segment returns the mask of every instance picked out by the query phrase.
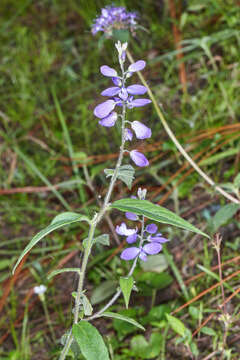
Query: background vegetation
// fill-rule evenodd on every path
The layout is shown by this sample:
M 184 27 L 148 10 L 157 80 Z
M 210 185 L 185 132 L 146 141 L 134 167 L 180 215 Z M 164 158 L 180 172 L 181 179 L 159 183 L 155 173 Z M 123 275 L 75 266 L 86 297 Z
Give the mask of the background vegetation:
M 91 178 L 98 193 L 103 195 L 107 182 L 102 170 L 112 165 L 118 150 L 119 135 L 116 127 L 109 130 L 99 127 L 92 111 L 101 98 L 99 93 L 108 83 L 99 74 L 99 68 L 103 63 L 112 66 L 117 63 L 112 40 L 101 41 L 99 36 L 93 37 L 89 29 L 95 17 L 109 1 L 80 0 L 1 0 L 0 9 L 0 185 L 0 255 L 1 282 L 0 319 L 0 359 L 57 359 L 60 347 L 52 338 L 60 339 L 66 327 L 71 325 L 70 312 L 71 292 L 75 290 L 74 278 L 66 273 L 49 281 L 46 276 L 51 270 L 65 266 L 74 267 L 79 265 L 79 249 L 88 229 L 83 225 L 51 235 L 33 250 L 12 278 L 11 270 L 20 252 L 34 234 L 49 223 L 58 212 L 68 210 L 93 213 L 97 206 L 93 191 L 83 182 L 83 164 L 87 165 Z M 210 240 L 168 227 L 162 227 L 161 231 L 171 240 L 166 249 L 149 268 L 139 266 L 135 275 L 139 289 L 133 296 L 128 310 L 124 309 L 123 299 L 117 307 L 118 311 L 136 318 L 148 330 L 144 333 L 129 324 L 118 321 L 96 321 L 95 325 L 101 330 L 114 359 L 221 359 L 239 359 L 239 255 L 240 233 L 238 205 L 226 207 L 226 200 L 205 183 L 180 155 L 164 131 L 153 108 L 149 107 L 142 111 L 135 110 L 131 115 L 136 119 L 145 119 L 154 134 L 143 150 L 151 161 L 151 167 L 139 170 L 131 193 L 120 182 L 115 192 L 115 199 L 130 196 L 140 186 L 148 189 L 148 198 L 174 211 L 210 235 L 220 230 L 223 237 L 221 252 L 225 297 L 228 301 L 225 309 L 230 318 L 228 332 L 219 307 L 223 300 L 220 286 L 215 286 L 219 281 L 217 254 Z M 239 83 L 240 5 L 236 0 L 202 0 L 180 1 L 128 0 L 115 3 L 139 12 L 141 25 L 148 31 L 139 30 L 129 46 L 135 58 L 146 60 L 148 65 L 144 74 L 164 112 L 169 125 L 183 146 L 207 174 L 218 184 L 224 184 L 227 191 L 239 197 L 240 145 L 239 137 L 240 129 Z M 120 248 L 111 234 L 111 248 L 98 246 L 89 265 L 87 287 L 95 305 L 111 294 L 119 276 L 126 274 L 128 265 L 119 260 Z M 41 302 L 32 289 L 38 284 L 46 284 L 46 303 Z M 114 225 L 123 221 L 120 213 L 111 214 Z M 47 307 L 55 336 L 49 331 L 46 315 Z M 171 316 L 165 316 L 191 300 L 190 304 Z M 112 234 L 107 223 L 103 222 L 101 230 Z M 182 51 L 175 52 L 178 40 L 182 40 Z

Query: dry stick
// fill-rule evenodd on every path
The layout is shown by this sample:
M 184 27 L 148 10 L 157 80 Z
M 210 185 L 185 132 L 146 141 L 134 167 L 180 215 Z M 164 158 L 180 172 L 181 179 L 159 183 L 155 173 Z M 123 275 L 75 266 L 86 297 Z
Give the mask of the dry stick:
M 176 23 L 178 17 L 176 11 L 175 3 L 174 0 L 169 0 L 169 5 L 170 15 L 172 19 L 173 23 L 172 25 L 174 38 L 175 46 L 178 52 L 177 53 L 177 59 L 179 62 L 179 79 L 182 85 L 183 89 L 183 90 L 186 94 L 187 91 L 187 79 L 186 74 L 185 65 L 183 61 L 183 56 L 181 43 L 182 39 L 180 31 Z
M 158 116 L 162 124 L 169 136 L 172 140 L 180 152 L 197 172 L 204 178 L 206 182 L 212 186 L 216 190 L 219 192 L 226 198 L 232 202 L 240 205 L 240 201 L 229 194 L 220 187 L 207 175 L 206 175 L 192 159 L 187 153 L 178 141 L 168 125 L 164 117 L 152 92 L 143 76 L 140 72 L 137 72 L 138 75 L 143 85 L 147 88 L 148 94 L 154 106 Z M 132 63 L 134 63 L 134 60 L 132 56 L 128 50 L 126 51 L 128 59 Z
M 224 287 L 222 281 L 222 274 L 221 255 L 221 246 L 222 238 L 219 233 L 216 233 L 213 240 L 213 245 L 217 253 L 218 262 L 219 276 L 221 283 L 220 288 L 221 286 L 221 291 L 223 303 L 223 314 L 225 319 L 224 324 L 224 331 L 222 344 L 221 357 L 220 359 L 223 360 L 224 356 L 224 352 L 226 344 L 228 328 L 228 322 L 226 321 L 227 311 L 226 312 L 225 298 Z
M 227 281 L 236 276 L 240 274 L 240 270 L 238 270 L 225 278 L 221 281 L 213 285 L 209 288 L 205 290 L 183 305 L 179 307 L 171 313 L 174 314 L 176 314 L 177 313 L 183 309 L 187 306 L 199 299 L 203 296 L 210 292 L 214 289 L 222 284 L 222 283 Z
M 205 356 L 202 360 L 208 360 L 212 359 L 213 356 L 218 354 L 219 353 L 218 349 L 217 351 L 215 351 L 211 353 L 209 355 L 208 354 L 206 358 Z
M 185 284 L 187 285 L 193 281 L 201 277 L 206 275 L 205 271 L 200 273 L 192 277 L 187 280 L 186 280 Z M 237 262 L 240 261 L 240 254 L 239 256 L 232 258 L 223 263 L 222 264 L 222 268 L 227 265 L 233 262 Z M 215 265 L 217 266 L 211 267 L 211 271 L 217 270 L 219 266 L 220 265 Z
M 194 332 L 192 335 L 193 338 L 201 329 L 203 327 L 212 319 L 215 314 L 216 313 L 212 313 Z M 236 295 L 240 292 L 240 288 L 239 288 L 227 298 L 223 303 L 219 305 L 220 308 L 224 306 L 226 304 Z M 239 314 L 236 316 L 240 315 L 240 312 Z
M 201 329 L 214 317 L 215 313 L 211 313 L 207 318 L 207 320 L 206 318 L 202 324 L 200 324 L 200 326 L 193 332 L 192 337 L 193 337 L 198 334 Z
M 182 183 L 187 176 L 191 174 L 194 170 L 193 168 L 189 168 L 184 174 L 168 192 L 162 197 L 158 203 L 160 205 L 165 202 L 177 186 Z M 214 154 L 220 147 L 227 143 L 231 140 L 236 138 L 240 136 L 238 135 L 236 136 L 231 138 L 224 141 L 220 144 L 216 145 L 215 148 L 208 152 L 208 150 L 210 146 L 206 148 L 199 153 L 194 156 L 193 159 L 196 160 L 204 151 L 209 153 L 208 154 L 208 155 L 202 158 L 199 162 L 199 164 L 206 159 L 210 157 L 210 155 Z M 186 168 L 187 167 L 189 167 L 189 163 L 187 161 L 177 172 L 168 179 L 166 183 L 157 190 L 154 194 L 154 196 L 156 196 L 161 192 L 165 185 L 166 185 L 175 178 L 178 174 L 180 172 Z
M 28 256 L 28 254 L 26 254 L 21 261 L 13 276 L 10 278 L 6 286 L 3 291 L 3 295 L 0 302 L 0 312 L 1 312 L 4 306 L 9 294 L 10 293 L 13 286 L 19 276 L 19 275 L 26 260 Z

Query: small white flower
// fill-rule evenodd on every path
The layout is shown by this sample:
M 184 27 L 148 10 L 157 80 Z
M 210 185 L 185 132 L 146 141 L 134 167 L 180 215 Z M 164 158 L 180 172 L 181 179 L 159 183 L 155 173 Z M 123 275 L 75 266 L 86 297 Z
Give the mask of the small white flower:
M 146 195 L 147 191 L 147 189 L 144 189 L 138 188 L 138 190 L 137 194 L 140 200 L 145 200 Z
M 34 293 L 38 295 L 41 295 L 45 293 L 47 289 L 46 286 L 42 285 L 38 286 L 35 286 L 33 290 L 34 290 Z

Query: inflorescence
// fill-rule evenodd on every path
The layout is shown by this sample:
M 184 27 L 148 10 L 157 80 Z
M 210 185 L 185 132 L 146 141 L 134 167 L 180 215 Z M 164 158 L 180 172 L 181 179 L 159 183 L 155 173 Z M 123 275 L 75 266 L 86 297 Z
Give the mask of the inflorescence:
M 101 10 L 101 16 L 97 17 L 92 27 L 92 34 L 94 35 L 98 32 L 104 32 L 107 37 L 111 37 L 113 33 L 114 29 L 117 30 L 130 30 L 133 34 L 137 25 L 136 18 L 137 20 L 137 14 L 134 12 L 127 12 L 125 7 L 116 7 L 112 5 L 111 6 L 107 6 Z
M 122 72 L 121 77 L 116 70 L 106 65 L 101 66 L 100 70 L 103 75 L 110 78 L 115 86 L 105 89 L 100 95 L 109 97 L 110 99 L 103 102 L 96 106 L 94 110 L 94 115 L 100 119 L 99 124 L 105 127 L 110 127 L 114 126 L 118 118 L 123 116 L 114 111 L 116 106 L 131 109 L 135 107 L 141 107 L 151 103 L 151 100 L 144 98 L 134 98 L 135 95 L 144 95 L 147 91 L 145 86 L 137 84 L 126 86 L 125 84 L 128 78 L 132 76 L 134 72 L 141 71 L 145 66 L 145 61 L 140 60 L 130 65 L 126 71 L 124 69 L 124 64 L 126 55 L 127 43 L 121 44 L 119 41 L 116 45 L 120 65 Z M 145 139 L 151 137 L 151 129 L 142 123 L 136 120 L 131 122 L 123 118 L 124 123 L 125 141 L 131 141 L 133 138 L 133 131 L 135 134 L 137 139 Z M 128 153 L 130 153 L 130 157 L 137 166 L 144 167 L 149 165 L 147 158 L 142 153 L 137 150 L 133 150 Z M 130 124 L 131 129 L 125 127 L 126 124 Z
M 158 233 L 158 226 L 152 223 L 145 226 L 142 220 L 142 228 L 140 232 L 139 232 L 137 227 L 133 228 L 127 228 L 127 225 L 123 222 L 120 226 L 116 226 L 116 231 L 118 235 L 125 236 L 128 244 L 139 242 L 138 247 L 137 246 L 126 248 L 121 254 L 121 259 L 126 260 L 131 260 L 137 257 L 146 262 L 148 255 L 154 255 L 159 253 L 162 249 L 162 244 L 170 240 L 163 237 L 161 233 Z M 139 217 L 135 214 L 130 212 L 125 213 L 127 220 L 136 221 L 140 221 Z M 142 190 L 140 187 L 138 190 L 138 198 L 141 200 L 145 200 L 146 193 L 146 189 Z

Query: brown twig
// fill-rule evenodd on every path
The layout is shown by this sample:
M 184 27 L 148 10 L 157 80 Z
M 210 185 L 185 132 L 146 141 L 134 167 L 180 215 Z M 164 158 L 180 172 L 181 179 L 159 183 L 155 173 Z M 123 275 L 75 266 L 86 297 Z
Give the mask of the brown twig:
M 28 254 L 26 254 L 23 258 L 15 272 L 13 276 L 9 279 L 7 284 L 3 291 L 3 295 L 0 301 L 0 312 L 1 312 L 5 304 L 6 300 L 7 299 L 10 292 L 19 275 L 26 260 L 28 256 Z
M 172 19 L 172 26 L 174 39 L 176 50 L 177 48 L 177 59 L 179 62 L 179 79 L 181 83 L 184 92 L 188 91 L 187 90 L 187 80 L 185 66 L 183 59 L 182 47 L 181 44 L 182 38 L 180 30 L 176 23 L 178 18 L 176 10 L 175 1 L 173 0 L 168 0 L 169 4 L 170 15 Z
M 221 285 L 222 283 L 227 281 L 236 276 L 240 274 L 240 270 L 237 271 L 231 274 L 225 278 L 221 281 L 213 285 L 209 288 L 203 291 L 192 299 L 190 300 L 186 303 L 179 307 L 171 313 L 174 314 L 175 314 L 182 310 L 186 307 L 198 300 L 205 295 L 210 292 L 214 289 Z

